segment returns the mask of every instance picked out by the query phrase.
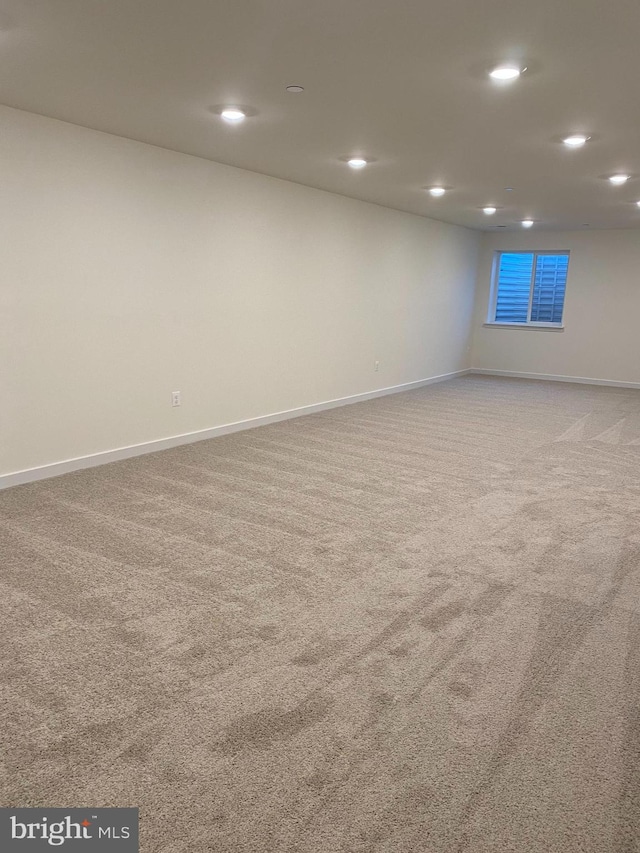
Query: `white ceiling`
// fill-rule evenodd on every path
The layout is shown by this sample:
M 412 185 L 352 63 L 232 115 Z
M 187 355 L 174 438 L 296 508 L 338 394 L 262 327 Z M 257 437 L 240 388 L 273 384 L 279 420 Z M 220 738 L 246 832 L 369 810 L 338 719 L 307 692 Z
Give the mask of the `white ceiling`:
M 640 0 L 373 0 L 31 0 L 0 0 L 0 103 L 348 196 L 474 228 L 517 227 L 521 218 L 533 217 L 537 228 L 640 228 L 640 90 Z M 522 62 L 529 70 L 511 85 L 497 85 L 487 78 L 486 68 L 502 59 Z M 224 104 L 248 105 L 257 113 L 239 126 L 226 125 L 211 109 Z M 593 138 L 583 149 L 568 151 L 557 138 L 581 130 Z M 377 158 L 368 168 L 355 173 L 339 159 L 351 154 Z M 602 177 L 620 170 L 636 176 L 623 187 L 613 187 Z M 443 198 L 433 199 L 423 188 L 440 182 L 453 188 Z M 487 203 L 503 208 L 491 219 L 478 209 Z M 289 83 L 305 86 L 302 94 L 286 93 Z

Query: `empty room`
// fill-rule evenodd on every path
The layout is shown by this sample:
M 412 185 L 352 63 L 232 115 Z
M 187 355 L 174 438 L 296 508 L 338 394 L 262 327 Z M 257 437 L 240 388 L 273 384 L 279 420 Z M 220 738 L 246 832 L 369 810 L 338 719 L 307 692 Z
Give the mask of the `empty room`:
M 0 851 L 91 850 L 152 853 L 640 853 L 640 114 L 637 109 L 640 6 L 635 0 L 395 0 L 0 0 Z

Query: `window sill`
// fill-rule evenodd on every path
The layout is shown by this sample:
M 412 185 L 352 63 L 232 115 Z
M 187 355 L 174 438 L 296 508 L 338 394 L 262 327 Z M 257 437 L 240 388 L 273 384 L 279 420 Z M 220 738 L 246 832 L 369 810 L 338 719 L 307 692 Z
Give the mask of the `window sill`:
M 536 331 L 559 332 L 564 332 L 564 326 L 556 324 L 532 323 L 523 323 L 485 322 L 482 326 L 489 328 L 499 328 L 514 329 Z

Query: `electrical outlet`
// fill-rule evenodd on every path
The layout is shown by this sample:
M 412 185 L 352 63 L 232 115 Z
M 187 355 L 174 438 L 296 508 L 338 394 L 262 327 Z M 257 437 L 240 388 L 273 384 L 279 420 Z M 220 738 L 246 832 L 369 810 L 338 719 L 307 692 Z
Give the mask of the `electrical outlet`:
M 379 371 L 379 365 L 380 363 L 377 359 L 374 363 L 374 371 L 377 372 Z
M 181 405 L 181 391 L 173 391 L 171 394 L 171 403 L 172 407 L 177 407 Z

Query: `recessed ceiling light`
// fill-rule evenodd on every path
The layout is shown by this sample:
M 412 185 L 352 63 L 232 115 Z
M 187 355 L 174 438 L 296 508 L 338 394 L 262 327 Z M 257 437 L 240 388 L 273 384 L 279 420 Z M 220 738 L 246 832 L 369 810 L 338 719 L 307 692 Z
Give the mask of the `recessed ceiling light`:
M 609 177 L 609 181 L 615 185 L 620 185 L 626 183 L 629 179 L 630 176 L 626 174 L 616 174 Z
M 571 135 L 563 139 L 564 145 L 571 148 L 575 148 L 583 146 L 591 137 L 585 135 L 579 134 L 574 134 L 576 135 Z
M 220 114 L 223 119 L 228 122 L 233 123 L 237 123 L 242 121 L 246 118 L 246 114 L 241 110 L 235 107 L 229 107 L 222 110 Z
M 354 169 L 359 169 L 364 168 L 367 164 L 367 160 L 360 158 L 352 158 L 347 161 L 349 166 Z
M 484 213 L 487 215 L 492 215 L 496 213 L 497 208 L 493 206 L 486 206 L 482 208 Z
M 505 187 L 505 191 L 510 192 L 512 192 L 514 188 L 512 187 Z
M 636 202 L 637 206 L 640 207 L 640 200 Z
M 437 197 L 443 196 L 446 191 L 444 187 L 438 186 L 433 187 L 429 188 L 429 192 L 432 196 Z
M 520 68 L 515 65 L 500 65 L 490 70 L 489 75 L 492 79 L 500 81 L 508 81 L 516 79 L 526 68 Z
M 534 222 L 533 220 L 529 219 L 524 219 L 526 220 L 522 220 L 521 225 L 525 228 L 529 228 L 533 226 Z
M 286 91 L 292 93 L 299 93 L 304 91 L 304 87 L 297 85 L 290 85 L 286 87 Z

